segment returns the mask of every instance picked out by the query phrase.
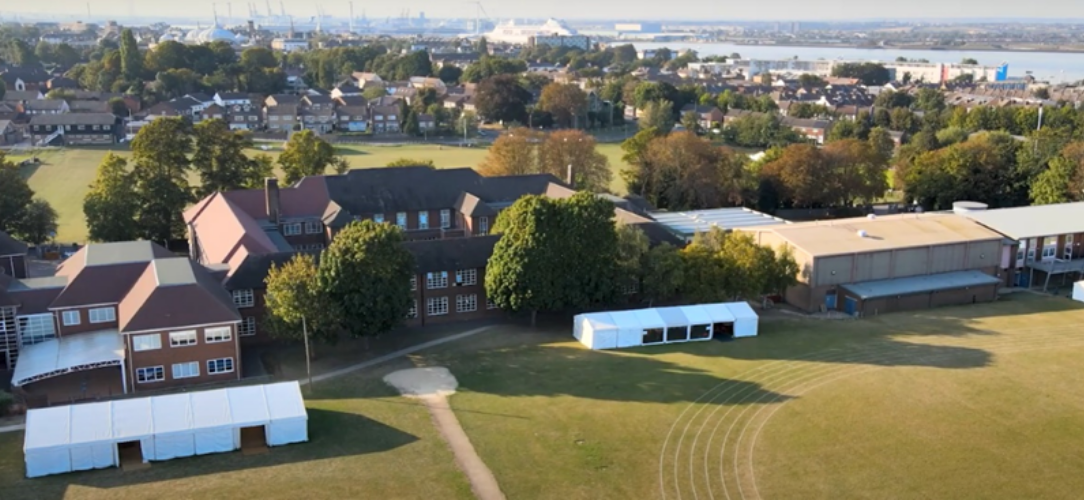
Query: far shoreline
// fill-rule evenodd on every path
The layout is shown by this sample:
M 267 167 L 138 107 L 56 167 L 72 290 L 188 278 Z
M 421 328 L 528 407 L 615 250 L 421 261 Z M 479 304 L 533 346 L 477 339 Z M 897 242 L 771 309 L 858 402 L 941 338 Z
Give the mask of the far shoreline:
M 777 43 L 767 44 L 720 40 L 722 41 L 704 41 L 692 40 L 679 43 L 700 44 L 722 43 L 745 47 L 783 47 L 832 49 L 836 48 L 847 49 L 880 50 L 953 52 L 1005 52 L 1022 53 L 1077 54 L 1084 53 L 1084 48 L 1077 49 L 1065 48 L 1059 49 L 1039 48 L 1035 49 L 1021 48 L 979 48 L 932 46 L 865 46 L 850 44 L 783 43 Z M 667 42 L 647 42 L 663 45 Z

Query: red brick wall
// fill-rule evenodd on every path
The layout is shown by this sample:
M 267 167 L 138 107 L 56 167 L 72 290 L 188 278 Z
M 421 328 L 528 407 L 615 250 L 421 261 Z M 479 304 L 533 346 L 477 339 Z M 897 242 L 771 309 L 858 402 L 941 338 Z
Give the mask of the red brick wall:
M 226 324 L 195 328 L 178 328 L 170 331 L 196 330 L 198 340 L 194 345 L 174 347 L 170 346 L 169 331 L 156 332 L 161 338 L 161 348 L 153 350 L 135 352 L 132 348 L 132 337 L 144 334 L 125 335 L 128 371 L 125 375 L 130 389 L 137 392 L 141 390 L 151 390 L 241 379 L 242 367 L 236 325 Z M 157 382 L 136 383 L 136 369 L 154 366 L 163 366 L 165 379 Z M 192 361 L 199 362 L 199 376 L 189 378 L 173 379 L 172 364 Z M 208 374 L 206 361 L 226 357 L 234 358 L 234 368 L 233 372 L 212 375 Z M 231 340 L 225 342 L 207 343 L 204 336 L 206 329 L 230 325 L 232 332 Z
M 58 325 L 58 335 L 63 336 L 81 333 L 92 332 L 118 328 L 118 324 L 115 320 L 110 322 L 94 323 L 90 323 L 89 312 L 90 309 L 104 308 L 108 307 L 114 309 L 114 319 L 117 315 L 117 304 L 110 304 L 108 305 L 99 305 L 92 307 L 85 307 L 68 309 L 60 311 L 55 311 L 56 320 Z M 74 311 L 79 312 L 80 321 L 78 325 L 64 325 L 63 316 L 63 311 Z
M 476 269 L 477 282 L 473 285 L 456 286 L 456 270 L 447 270 L 449 276 L 447 288 L 426 289 L 426 277 L 424 273 L 417 276 L 418 285 L 414 293 L 414 298 L 417 302 L 417 318 L 407 321 L 407 326 L 421 326 L 471 320 L 497 316 L 501 314 L 500 309 L 486 309 L 487 302 L 484 285 L 485 275 L 484 269 Z M 448 314 L 430 316 L 427 312 L 427 306 L 429 299 L 438 299 L 445 296 L 448 301 Z M 460 295 L 475 295 L 477 307 L 474 311 L 458 312 L 456 298 Z

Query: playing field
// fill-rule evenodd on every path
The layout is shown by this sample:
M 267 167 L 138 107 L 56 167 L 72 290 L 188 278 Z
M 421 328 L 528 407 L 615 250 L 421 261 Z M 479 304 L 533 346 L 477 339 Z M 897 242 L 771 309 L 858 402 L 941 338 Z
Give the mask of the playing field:
M 176 460 L 133 472 L 107 470 L 23 481 L 20 433 L 0 435 L 0 489 L 6 498 L 148 498 L 183 492 L 183 497 L 250 498 L 470 498 L 470 492 L 425 411 L 412 401 L 394 396 L 379 380 L 384 373 L 415 363 L 448 366 L 460 381 L 459 392 L 449 400 L 471 441 L 510 499 L 776 498 L 780 499 L 915 498 L 1077 498 L 1084 487 L 1084 380 L 1079 361 L 1084 354 L 1084 309 L 1069 301 L 1016 294 L 996 303 L 848 321 L 765 319 L 758 338 L 634 349 L 620 352 L 589 352 L 571 340 L 567 329 L 502 328 L 376 369 L 321 384 L 309 401 L 312 443 L 277 448 L 265 456 L 222 455 Z
M 67 148 L 37 152 L 36 156 L 44 162 L 40 165 L 26 168 L 25 172 L 36 195 L 50 202 L 59 214 L 58 242 L 84 242 L 88 236 L 82 209 L 82 202 L 89 185 L 94 180 L 97 168 L 104 156 L 111 151 L 122 156 L 128 156 L 127 147 L 100 148 Z M 338 148 L 338 152 L 348 160 L 352 168 L 370 168 L 381 167 L 398 158 L 409 158 L 419 160 L 432 160 L 438 168 L 463 167 L 475 167 L 485 157 L 487 150 L 483 148 L 465 148 L 450 146 L 422 145 L 387 146 L 357 146 L 349 145 Z M 600 144 L 598 150 L 608 157 L 614 172 L 611 188 L 618 193 L 624 193 L 625 187 L 618 174 L 625 164 L 621 160 L 622 152 L 617 144 Z M 28 154 L 17 154 L 8 157 L 16 162 L 27 158 Z M 281 149 L 277 147 L 265 152 L 276 158 Z M 193 176 L 191 181 L 196 182 L 199 177 Z M 265 151 L 251 150 L 253 154 Z

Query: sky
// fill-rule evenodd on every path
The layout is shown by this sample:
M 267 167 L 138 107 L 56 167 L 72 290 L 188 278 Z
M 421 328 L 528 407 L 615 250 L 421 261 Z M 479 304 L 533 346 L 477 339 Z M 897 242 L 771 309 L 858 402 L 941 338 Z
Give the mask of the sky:
M 768 2 L 697 0 L 482 0 L 483 6 L 492 19 L 555 17 L 561 19 L 697 20 L 825 20 L 870 19 L 875 20 L 997 17 L 1001 19 L 1050 18 L 1055 11 L 1060 19 L 1084 18 L 1084 2 L 1065 0 L 961 0 L 946 2 L 942 0 L 911 0 L 899 2 L 874 2 L 867 0 L 773 0 Z M 227 3 L 231 3 L 235 19 L 246 17 L 248 1 L 185 0 L 90 0 L 91 21 L 97 21 L 110 17 L 123 17 L 133 13 L 140 17 L 160 16 L 211 19 L 213 6 L 217 4 L 220 18 L 227 15 Z M 371 18 L 398 17 L 408 7 L 413 18 L 422 10 L 429 18 L 474 17 L 474 3 L 463 0 L 418 0 L 370 1 L 354 0 L 355 13 L 360 17 L 362 10 Z M 0 0 L 0 16 L 7 20 L 15 13 L 57 16 L 66 20 L 85 20 L 88 2 L 84 0 L 51 0 L 44 2 L 21 0 Z M 298 18 L 315 16 L 318 3 L 328 15 L 346 17 L 349 12 L 349 0 L 282 0 L 288 14 Z M 266 0 L 257 0 L 256 5 L 261 14 L 266 11 Z M 279 8 L 279 0 L 270 3 L 277 14 Z

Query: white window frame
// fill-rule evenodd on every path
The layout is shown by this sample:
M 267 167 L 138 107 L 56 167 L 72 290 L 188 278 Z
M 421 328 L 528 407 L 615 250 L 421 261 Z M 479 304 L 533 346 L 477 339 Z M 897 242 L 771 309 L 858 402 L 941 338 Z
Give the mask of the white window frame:
M 428 218 L 429 214 L 427 211 L 418 212 L 418 229 L 424 230 L 429 228 Z
M 254 307 L 254 293 L 252 289 L 239 289 L 231 291 L 233 302 L 237 308 L 247 308 Z
M 133 351 L 138 352 L 161 349 L 162 345 L 161 340 L 161 334 L 157 333 L 150 334 L 136 335 L 132 336 L 132 347 Z
M 456 271 L 456 286 L 472 286 L 477 284 L 477 270 L 473 268 L 461 269 Z
M 442 289 L 448 287 L 448 274 L 445 270 L 440 272 L 434 272 L 426 273 L 426 289 Z
M 254 336 L 257 332 L 257 327 L 256 318 L 252 316 L 243 318 L 241 325 L 239 323 L 238 329 L 239 333 L 237 334 L 241 337 Z
M 298 222 L 296 223 L 288 223 L 283 225 L 283 236 L 296 236 L 302 234 L 302 224 Z
M 206 364 L 208 375 L 214 375 L 234 372 L 235 367 L 234 358 L 230 357 L 207 360 Z M 217 369 L 217 362 L 222 362 L 223 367 L 221 370 Z M 228 361 L 228 369 L 225 368 Z
M 413 274 L 410 280 L 410 290 L 412 291 L 416 291 L 417 289 L 417 276 Z
M 98 323 L 116 322 L 115 308 L 111 307 L 104 307 L 102 308 L 93 308 L 88 311 L 89 322 L 93 324 Z
M 417 313 L 418 303 L 416 299 L 414 299 L 407 313 L 406 318 L 409 319 L 417 319 Z
M 381 214 L 374 214 L 373 217 L 373 221 L 377 223 L 384 223 L 384 216 L 381 212 Z
M 200 376 L 200 369 L 198 361 L 191 361 L 193 362 L 175 363 L 171 365 L 171 375 L 173 379 L 177 379 L 192 378 Z
M 158 366 L 153 366 L 137 368 L 135 371 L 135 377 L 136 383 L 151 383 L 160 382 L 165 380 L 165 375 L 164 366 L 160 365 Z
M 209 344 L 214 343 L 220 343 L 232 341 L 232 328 L 228 326 L 225 327 L 216 327 L 204 329 L 204 341 Z
M 440 225 L 441 229 L 447 229 L 451 228 L 451 213 L 450 209 L 442 209 L 440 212 Z
M 449 302 L 447 296 L 437 297 L 429 298 L 427 302 L 427 316 L 440 316 L 447 315 L 449 310 L 448 307 Z
M 185 330 L 183 331 L 176 331 L 168 333 L 171 348 L 175 348 L 193 346 L 198 344 L 198 336 L 196 330 Z
M 456 295 L 456 313 L 462 313 L 477 311 L 477 294 L 470 294 L 468 295 Z
M 478 229 L 477 234 L 484 235 L 488 234 L 489 228 L 489 221 L 488 217 L 478 217 Z
M 63 326 L 76 326 L 81 324 L 81 316 L 78 310 L 66 310 L 61 312 Z
M 396 225 L 403 230 L 407 229 L 407 212 L 396 212 Z
M 322 231 L 322 223 L 315 221 L 310 221 L 305 223 L 305 234 L 320 234 Z

